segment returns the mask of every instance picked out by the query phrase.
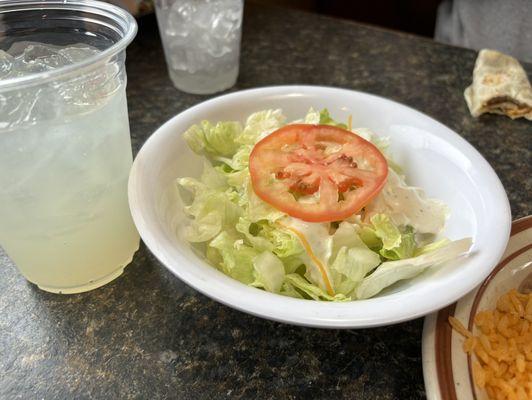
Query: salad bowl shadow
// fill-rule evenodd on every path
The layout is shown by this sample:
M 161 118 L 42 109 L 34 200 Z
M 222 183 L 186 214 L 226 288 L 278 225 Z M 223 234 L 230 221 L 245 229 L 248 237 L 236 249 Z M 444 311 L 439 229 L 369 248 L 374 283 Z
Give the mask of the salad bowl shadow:
M 503 254 L 510 233 L 511 215 L 508 200 L 500 180 L 485 159 L 462 137 L 435 120 L 411 108 L 375 95 L 337 88 L 310 86 L 279 86 L 246 90 L 217 97 L 185 110 L 165 123 L 147 140 L 134 161 L 129 180 L 129 204 L 134 221 L 145 244 L 161 263 L 181 280 L 218 302 L 253 315 L 286 323 L 323 328 L 358 328 L 388 325 L 427 315 L 452 303 L 473 289 L 487 276 Z M 423 188 L 429 197 L 440 199 L 448 205 L 451 213 L 443 235 L 450 239 L 473 238 L 473 246 L 469 255 L 434 267 L 411 280 L 399 283 L 370 299 L 345 302 L 327 302 L 290 298 L 244 285 L 214 268 L 184 239 L 180 228 L 188 223 L 176 184 L 176 178 L 188 176 L 199 177 L 204 161 L 189 149 L 182 135 L 188 127 L 203 120 L 245 120 L 248 115 L 259 110 L 280 108 L 290 121 L 300 118 L 312 107 L 316 109 L 327 108 L 335 119 L 343 121 L 352 116 L 353 126 L 367 127 L 379 135 L 390 137 L 390 152 L 397 163 L 402 166 L 409 183 Z

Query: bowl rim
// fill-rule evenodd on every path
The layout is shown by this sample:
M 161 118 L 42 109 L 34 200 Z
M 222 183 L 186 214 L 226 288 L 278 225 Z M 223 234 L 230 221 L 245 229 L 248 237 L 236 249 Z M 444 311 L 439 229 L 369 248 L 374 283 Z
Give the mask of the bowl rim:
M 195 105 L 175 115 L 158 128 L 146 141 L 138 153 L 133 163 L 128 184 L 128 194 L 131 213 L 138 230 L 145 244 L 160 262 L 182 281 L 210 298 L 230 307 L 256 316 L 289 324 L 323 328 L 364 328 L 395 324 L 427 315 L 452 303 L 473 289 L 482 282 L 499 260 L 504 252 L 509 237 L 511 225 L 511 213 L 508 199 L 502 184 L 491 166 L 473 146 L 457 133 L 429 116 L 405 105 L 383 97 L 361 91 L 325 86 L 295 85 L 270 86 L 248 89 L 218 96 Z M 357 95 L 388 103 L 424 119 L 444 129 L 447 136 L 460 146 L 460 151 L 479 164 L 483 174 L 491 181 L 490 194 L 501 207 L 497 223 L 499 240 L 489 247 L 491 251 L 488 262 L 490 267 L 475 275 L 470 274 L 467 279 L 456 282 L 448 293 L 435 295 L 422 289 L 416 289 L 427 297 L 422 301 L 401 298 L 401 292 L 370 299 L 339 303 L 296 299 L 275 294 L 249 287 L 221 273 L 220 282 L 228 284 L 227 279 L 238 284 L 237 295 L 208 284 L 185 268 L 177 269 L 171 267 L 188 261 L 182 254 L 175 254 L 171 257 L 164 251 L 164 247 L 149 229 L 140 195 L 143 183 L 140 177 L 140 168 L 157 148 L 158 142 L 171 133 L 170 127 L 184 119 L 208 108 L 223 104 L 226 100 L 252 98 L 258 96 L 315 95 L 320 92 L 332 95 Z M 248 301 L 242 301 L 242 296 L 248 296 Z M 270 306 L 265 308 L 263 302 Z M 297 306 L 296 312 L 291 310 Z

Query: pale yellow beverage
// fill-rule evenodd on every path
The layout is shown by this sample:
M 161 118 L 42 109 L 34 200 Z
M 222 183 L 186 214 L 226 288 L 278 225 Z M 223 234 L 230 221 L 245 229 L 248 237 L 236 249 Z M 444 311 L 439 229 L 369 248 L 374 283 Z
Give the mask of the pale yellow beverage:
M 44 90 L 28 87 L 17 92 L 19 104 L 10 103 L 11 114 L 1 114 L 0 126 L 0 244 L 27 279 L 45 290 L 60 293 L 74 293 L 93 289 L 106 283 L 120 275 L 139 246 L 139 236 L 132 221 L 127 200 L 127 183 L 132 157 L 123 68 L 116 65 L 109 65 L 80 80 Z M 57 48 L 26 43 L 17 50 L 22 53 L 40 54 L 61 54 L 79 58 L 86 57 L 97 50 L 86 47 L 69 48 L 59 53 Z M 18 61 L 15 56 L 10 62 Z

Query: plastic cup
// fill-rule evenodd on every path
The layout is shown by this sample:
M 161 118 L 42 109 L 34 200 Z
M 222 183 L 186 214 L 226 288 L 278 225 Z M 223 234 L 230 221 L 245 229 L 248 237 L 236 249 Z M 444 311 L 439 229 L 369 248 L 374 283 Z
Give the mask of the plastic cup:
M 237 80 L 239 69 L 240 48 L 243 8 L 243 0 L 156 0 L 156 13 L 170 78 L 176 88 L 185 92 L 197 94 L 209 94 L 221 91 L 233 86 Z
M 0 7 L 0 135 L 0 244 L 26 278 L 44 290 L 57 293 L 74 293 L 86 291 L 104 285 L 120 275 L 139 247 L 139 237 L 132 220 L 127 201 L 127 183 L 132 157 L 126 97 L 125 49 L 135 36 L 137 28 L 134 18 L 124 10 L 106 3 L 89 0 L 53 0 L 49 1 L 1 1 Z

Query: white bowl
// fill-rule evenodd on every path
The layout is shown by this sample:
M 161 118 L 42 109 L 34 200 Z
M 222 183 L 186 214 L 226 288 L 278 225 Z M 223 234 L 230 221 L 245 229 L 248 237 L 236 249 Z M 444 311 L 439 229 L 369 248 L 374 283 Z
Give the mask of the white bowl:
M 406 106 L 374 95 L 336 88 L 305 86 L 281 86 L 247 90 L 218 97 L 199 104 L 179 114 L 164 124 L 146 141 L 133 164 L 129 182 L 129 201 L 134 221 L 146 245 L 161 262 L 180 279 L 211 298 L 229 306 L 254 315 L 282 322 L 308 326 L 334 328 L 358 328 L 392 324 L 426 315 L 455 301 L 477 286 L 489 273 L 502 256 L 509 237 L 511 216 L 508 200 L 501 182 L 485 159 L 466 141 L 453 131 L 427 116 Z M 281 108 L 289 120 L 301 118 L 310 107 L 328 108 L 334 118 L 345 121 L 352 114 L 354 126 L 367 127 L 381 135 L 390 137 L 392 154 L 404 170 L 410 184 L 424 188 L 429 196 L 443 200 L 452 210 L 444 234 L 451 239 L 474 237 L 473 252 L 468 256 L 431 269 L 412 280 L 402 282 L 378 296 L 367 300 L 342 303 L 321 302 L 284 297 L 247 286 L 223 274 L 203 260 L 178 233 L 178 227 L 188 223 L 177 195 L 175 178 L 186 176 L 199 176 L 203 159 L 190 151 L 181 135 L 191 125 L 202 120 L 244 120 L 252 112 L 269 108 Z

